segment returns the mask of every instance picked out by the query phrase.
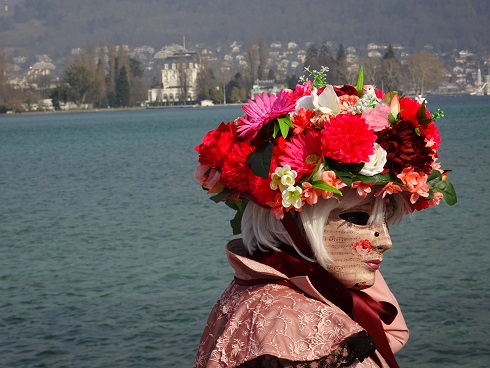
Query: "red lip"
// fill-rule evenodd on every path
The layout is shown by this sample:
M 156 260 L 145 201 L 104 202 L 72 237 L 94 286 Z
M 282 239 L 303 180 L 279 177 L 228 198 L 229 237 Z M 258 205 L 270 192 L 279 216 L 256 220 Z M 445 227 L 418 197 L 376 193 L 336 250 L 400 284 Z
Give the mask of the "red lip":
M 364 263 L 370 268 L 374 270 L 378 270 L 380 266 L 381 260 L 377 259 L 372 259 L 374 260 L 365 261 Z

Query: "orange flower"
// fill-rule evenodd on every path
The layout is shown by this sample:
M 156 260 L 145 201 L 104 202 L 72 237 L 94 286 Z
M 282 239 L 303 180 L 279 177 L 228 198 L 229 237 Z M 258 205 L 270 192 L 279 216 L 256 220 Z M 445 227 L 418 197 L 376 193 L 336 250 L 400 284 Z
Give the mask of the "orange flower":
M 303 202 L 310 204 L 308 205 L 313 205 L 317 203 L 318 199 L 318 195 L 311 183 L 307 182 L 303 182 L 305 183 L 302 183 L 303 190 L 302 195 Z
M 388 193 L 388 195 L 392 195 L 397 193 L 402 192 L 402 188 L 398 185 L 393 183 L 394 182 L 390 182 L 388 183 L 376 193 L 375 192 L 374 196 L 377 197 L 382 194 L 382 198 L 384 198 Z
M 357 188 L 357 195 L 361 198 L 366 198 L 366 197 L 371 191 L 371 186 L 370 186 L 367 184 L 360 181 L 356 181 L 351 184 L 352 189 L 353 188 Z
M 274 201 L 267 203 L 271 208 L 270 213 L 271 211 L 271 214 L 275 215 L 277 219 L 281 220 L 284 216 L 284 208 L 282 204 L 282 197 L 281 193 L 277 193 L 274 199 Z
M 421 197 L 428 197 L 430 188 L 427 184 L 427 180 L 428 176 L 425 174 L 420 174 L 414 171 L 412 167 L 405 168 L 400 174 L 396 175 L 407 187 L 412 194 L 409 201 L 413 204 Z

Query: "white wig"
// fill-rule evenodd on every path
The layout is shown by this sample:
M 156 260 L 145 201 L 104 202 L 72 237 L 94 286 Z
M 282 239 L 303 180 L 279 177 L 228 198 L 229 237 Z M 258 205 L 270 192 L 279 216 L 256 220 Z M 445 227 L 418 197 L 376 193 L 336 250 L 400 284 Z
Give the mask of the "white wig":
M 404 215 L 409 212 L 408 203 L 402 195 L 395 195 L 390 197 L 390 204 L 386 207 L 386 200 L 381 197 L 375 197 L 371 194 L 363 199 L 357 196 L 355 190 L 344 188 L 342 197 L 335 196 L 327 200 L 320 198 L 314 206 L 305 205 L 300 213 L 295 218 L 300 228 L 309 242 L 315 256 L 314 260 L 304 255 L 295 245 L 281 221 L 273 215 L 265 208 L 252 202 L 248 203 L 242 218 L 241 226 L 244 245 L 249 253 L 253 254 L 257 251 L 278 251 L 283 245 L 295 247 L 296 252 L 306 259 L 317 262 L 324 267 L 333 262 L 323 243 L 323 231 L 332 210 L 336 209 L 345 210 L 365 203 L 374 201 L 374 207 L 367 224 L 377 224 L 386 220 L 388 224 L 399 222 Z

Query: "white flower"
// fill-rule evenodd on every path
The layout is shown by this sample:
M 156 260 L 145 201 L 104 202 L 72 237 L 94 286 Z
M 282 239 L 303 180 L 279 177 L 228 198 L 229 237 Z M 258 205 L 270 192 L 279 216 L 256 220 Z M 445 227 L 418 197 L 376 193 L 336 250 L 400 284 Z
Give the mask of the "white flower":
M 366 176 L 373 176 L 382 172 L 387 161 L 387 152 L 377 143 L 374 144 L 375 152 L 371 155 L 369 155 L 369 162 L 366 163 L 363 168 L 359 173 Z
M 303 96 L 297 101 L 296 108 L 298 110 L 302 107 L 308 110 L 312 110 L 321 114 L 326 114 L 335 116 L 340 113 L 341 107 L 337 96 L 332 85 L 327 85 L 320 95 L 317 94 L 317 89 L 313 89 L 310 96 Z
M 303 191 L 301 187 L 297 186 L 289 186 L 289 187 L 282 191 L 282 203 L 283 207 L 287 208 L 291 206 L 291 205 L 298 209 L 302 207 L 302 201 L 301 197 L 302 191 Z
M 286 190 L 289 186 L 293 186 L 295 184 L 295 180 L 297 176 L 297 172 L 291 169 L 290 165 L 286 165 L 283 167 L 277 167 L 274 173 L 272 174 L 271 179 L 270 188 L 273 190 L 280 189 L 282 193 L 282 191 Z

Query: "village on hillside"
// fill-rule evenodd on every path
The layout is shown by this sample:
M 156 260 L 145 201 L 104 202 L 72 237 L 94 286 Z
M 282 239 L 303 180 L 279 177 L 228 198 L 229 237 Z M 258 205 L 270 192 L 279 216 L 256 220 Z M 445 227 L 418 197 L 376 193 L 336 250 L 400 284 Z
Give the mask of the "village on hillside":
M 237 40 L 228 45 L 211 46 L 203 45 L 186 46 L 184 38 L 182 43 L 163 46 L 159 51 L 149 46 L 130 47 L 126 45 L 102 45 L 91 50 L 73 49 L 70 56 L 56 62 L 48 55 L 37 55 L 35 61 L 19 55 L 10 58 L 4 57 L 4 83 L 25 100 L 7 103 L 0 86 L 0 105 L 20 111 L 59 110 L 138 106 L 210 105 L 222 103 L 241 103 L 261 92 L 273 93 L 294 83 L 303 74 L 305 66 L 320 67 L 320 62 L 325 60 L 333 75 L 332 83 L 355 83 L 360 66 L 364 67 L 367 82 L 374 84 L 379 88 L 396 89 L 406 94 L 466 94 L 479 95 L 490 94 L 490 55 L 481 55 L 469 50 L 456 50 L 443 54 L 436 54 L 429 44 L 422 50 L 409 50 L 401 45 L 383 45 L 371 43 L 361 49 L 346 45 L 334 45 L 328 41 L 318 45 L 308 43 L 301 45 L 293 41 L 286 43 L 261 41 L 245 45 Z M 88 71 L 92 70 L 95 80 L 99 72 L 100 82 L 98 88 L 105 83 L 105 94 L 113 88 L 114 99 L 106 98 L 97 100 L 88 85 L 86 93 L 79 91 L 71 95 L 66 91 L 70 89 L 69 75 L 72 64 L 84 63 Z M 122 85 L 131 90 L 132 96 L 117 96 L 116 88 L 122 64 L 127 65 Z M 423 86 L 416 79 L 422 69 L 430 73 Z M 119 63 L 114 73 L 114 60 Z M 134 75 L 133 67 L 139 70 Z M 0 59 L 0 72 L 3 65 Z

